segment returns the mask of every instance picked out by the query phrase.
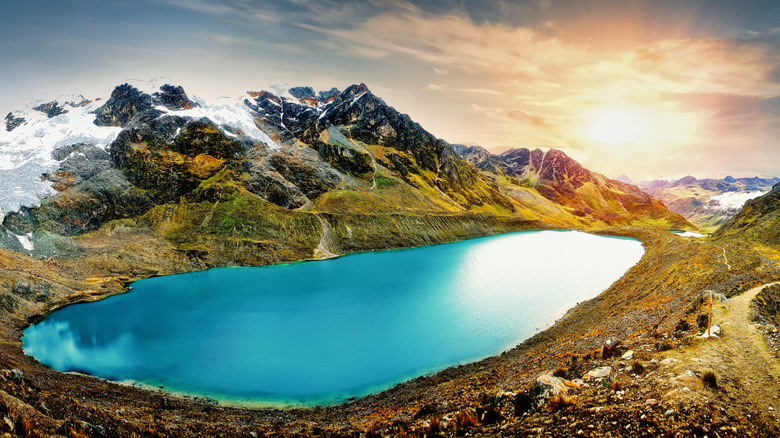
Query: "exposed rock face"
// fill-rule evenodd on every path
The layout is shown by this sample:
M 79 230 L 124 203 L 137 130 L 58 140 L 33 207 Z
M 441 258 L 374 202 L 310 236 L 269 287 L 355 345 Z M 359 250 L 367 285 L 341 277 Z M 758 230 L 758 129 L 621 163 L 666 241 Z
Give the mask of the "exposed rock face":
M 185 110 L 200 106 L 198 104 L 190 100 L 182 87 L 166 84 L 160 87 L 161 91 L 153 93 L 152 97 L 155 104 L 164 106 L 171 110 Z
M 26 120 L 22 117 L 17 117 L 13 115 L 14 114 L 9 112 L 5 118 L 6 129 L 8 132 L 12 131 L 19 126 L 21 126 Z
M 115 88 L 111 95 L 110 99 L 101 107 L 97 111 L 96 118 L 94 123 L 99 126 L 118 126 L 125 127 L 132 121 L 136 119 L 143 122 L 148 122 L 160 116 L 162 113 L 154 108 L 154 104 L 152 96 L 141 92 L 136 88 L 128 84 L 124 84 Z
M 340 181 L 339 177 L 333 172 L 328 172 L 327 168 L 323 168 L 316 166 L 316 162 L 306 162 L 299 157 L 294 155 L 276 152 L 270 158 L 270 162 L 274 169 L 288 181 L 300 189 L 303 194 L 310 199 L 316 198 L 322 194 L 336 187 Z
M 243 155 L 244 145 L 238 141 L 226 137 L 213 122 L 207 119 L 191 120 L 173 116 L 164 116 L 151 123 L 132 127 L 124 130 L 111 146 L 111 157 L 115 165 L 126 175 L 128 180 L 138 187 L 147 191 L 150 197 L 157 203 L 171 202 L 194 191 L 203 181 L 214 176 L 225 167 L 228 160 L 235 159 Z
M 37 221 L 33 210 L 27 207 L 21 207 L 18 211 L 7 214 L 4 218 L 2 223 L 3 227 L 15 234 L 20 235 L 30 233 L 34 230 L 35 225 L 37 225 Z
M 33 109 L 41 112 L 47 115 L 48 118 L 51 118 L 61 114 L 67 113 L 68 112 L 64 107 L 59 105 L 57 101 L 52 101 L 54 102 L 45 103 L 35 107 Z
M 496 156 L 492 154 L 484 148 L 480 146 L 468 146 L 457 144 L 452 144 L 451 146 L 454 151 L 459 155 L 479 169 L 484 171 L 495 172 L 499 170 L 499 168 L 505 164 Z
M 47 198 L 35 212 L 36 221 L 49 231 L 64 235 L 73 235 L 96 229 L 110 220 L 137 216 L 147 211 L 153 204 L 151 199 L 145 192 L 132 185 L 118 169 L 110 169 L 99 173 L 88 180 L 82 182 L 54 197 Z
M 248 177 L 244 182 L 243 186 L 247 191 L 283 208 L 292 209 L 298 208 L 302 206 L 307 202 L 307 198 L 296 185 L 287 180 L 274 170 L 253 161 L 246 161 L 244 167 L 244 172 Z
M 83 181 L 87 180 L 95 175 L 112 167 L 110 155 L 104 150 L 93 145 L 89 145 L 82 143 L 72 145 L 64 146 L 54 150 L 51 157 L 59 161 L 65 160 L 60 165 L 58 170 L 52 173 L 47 173 L 42 176 L 45 180 L 52 182 L 55 190 L 62 191 L 67 189 Z

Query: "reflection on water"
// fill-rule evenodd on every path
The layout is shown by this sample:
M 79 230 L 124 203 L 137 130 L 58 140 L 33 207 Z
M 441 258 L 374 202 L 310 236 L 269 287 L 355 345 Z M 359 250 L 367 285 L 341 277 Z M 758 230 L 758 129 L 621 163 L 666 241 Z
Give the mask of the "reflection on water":
M 43 321 L 35 326 L 35 330 L 29 330 L 25 332 L 24 339 L 25 352 L 29 355 L 36 357 L 46 357 L 46 365 L 61 371 L 75 371 L 88 372 L 99 369 L 108 369 L 124 367 L 133 367 L 136 361 L 134 353 L 135 343 L 129 331 L 122 333 L 115 337 L 108 338 L 99 332 L 93 333 L 91 337 L 85 338 L 86 332 L 71 328 L 71 322 L 51 319 Z M 103 375 L 111 380 L 112 376 Z
M 326 404 L 381 390 L 401 381 L 453 365 L 499 353 L 548 326 L 570 307 L 601 292 L 641 258 L 643 250 L 639 241 L 595 236 L 582 233 L 545 231 L 515 233 L 423 248 L 352 255 L 337 259 L 257 268 L 226 268 L 136 281 L 132 292 L 98 302 L 64 307 L 24 332 L 24 351 L 48 366 L 61 371 L 76 370 L 111 379 L 128 380 L 222 400 L 296 404 Z

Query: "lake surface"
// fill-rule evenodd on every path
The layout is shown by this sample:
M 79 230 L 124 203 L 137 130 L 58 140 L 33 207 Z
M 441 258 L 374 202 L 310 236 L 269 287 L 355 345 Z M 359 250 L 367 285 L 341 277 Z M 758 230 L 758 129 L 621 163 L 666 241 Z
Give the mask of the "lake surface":
M 133 291 L 97 302 L 66 306 L 25 330 L 22 340 L 24 351 L 49 367 L 61 371 L 77 371 L 112 380 L 137 383 L 236 404 L 275 405 L 308 405 L 338 403 L 388 388 L 397 383 L 444 368 L 501 353 L 552 324 L 570 308 L 601 293 L 640 259 L 644 251 L 637 240 L 596 236 L 578 232 L 539 231 L 513 233 L 421 248 L 357 254 L 329 260 L 252 268 L 224 268 L 141 280 L 133 283 Z

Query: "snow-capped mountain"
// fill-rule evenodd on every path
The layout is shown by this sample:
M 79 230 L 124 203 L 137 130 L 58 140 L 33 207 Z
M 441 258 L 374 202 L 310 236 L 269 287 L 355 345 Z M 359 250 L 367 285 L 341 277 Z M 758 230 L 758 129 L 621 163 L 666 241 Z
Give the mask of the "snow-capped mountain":
M 90 100 L 80 96 L 63 96 L 48 102 L 35 102 L 23 110 L 11 112 L 6 116 L 4 129 L 0 129 L 0 216 L 4 212 L 16 210 L 22 205 L 35 205 L 39 201 L 39 197 L 53 192 L 50 183 L 40 179 L 41 174 L 57 169 L 60 161 L 55 156 L 54 151 L 62 147 L 78 143 L 93 144 L 102 148 L 107 147 L 121 131 L 120 127 L 102 127 L 94 124 L 95 117 L 94 113 L 104 102 L 99 99 Z
M 705 231 L 713 231 L 740 212 L 747 201 L 765 194 L 771 190 L 773 186 L 779 182 L 779 178 L 739 178 L 727 177 L 723 179 L 698 179 L 690 176 L 673 181 L 657 180 L 639 183 L 639 187 L 648 194 L 663 201 L 669 209 L 680 214 L 701 229 Z
M 98 116 L 99 110 L 105 106 L 112 96 L 89 98 L 79 95 L 63 95 L 51 100 L 40 100 L 29 104 L 26 108 L 8 113 L 0 130 L 0 221 L 6 212 L 17 210 L 22 206 L 37 206 L 41 197 L 54 192 L 51 181 L 43 180 L 40 175 L 56 170 L 68 157 L 63 148 L 77 144 L 92 145 L 106 150 L 123 129 L 122 124 L 100 123 Z M 279 145 L 258 128 L 250 107 L 245 102 L 249 95 L 232 98 L 223 97 L 212 103 L 194 96 L 188 105 L 176 104 L 176 93 L 184 93 L 182 88 L 170 86 L 168 78 L 156 78 L 148 81 L 134 80 L 128 81 L 123 91 L 134 89 L 137 96 L 148 95 L 152 97 L 150 111 L 158 116 L 173 115 L 194 119 L 207 118 L 218 124 L 226 135 L 237 137 L 237 132 L 276 149 Z M 288 94 L 279 98 L 302 104 L 296 97 Z M 170 87 L 169 92 L 163 91 L 165 87 Z
M 326 225 L 318 214 L 329 214 L 331 218 L 394 215 L 418 218 L 430 215 L 484 214 L 493 225 L 506 221 L 543 223 L 549 226 L 578 226 L 595 222 L 618 223 L 654 223 L 669 227 L 688 227 L 688 223 L 649 197 L 618 198 L 614 192 L 599 193 L 598 201 L 618 205 L 606 216 L 590 206 L 597 201 L 580 192 L 569 193 L 569 178 L 579 188 L 585 169 L 558 151 L 550 150 L 542 181 L 566 179 L 560 189 L 548 190 L 552 185 L 502 185 L 458 156 L 452 146 L 429 133 L 407 115 L 392 108 L 362 84 L 316 92 L 310 87 L 249 91 L 240 96 L 209 101 L 188 95 L 183 88 L 158 79 L 148 82 L 129 82 L 115 87 L 108 97 L 88 99 L 77 96 L 40 102 L 8 115 L 0 142 L 0 178 L 2 218 L 0 228 L 0 246 L 44 256 L 69 248 L 70 237 L 96 230 L 118 219 L 145 226 L 201 259 L 235 257 L 236 246 L 225 246 L 224 237 L 246 239 L 242 260 L 257 264 L 261 253 L 276 261 L 281 253 L 262 242 L 273 242 L 281 222 L 296 231 L 287 244 L 301 253 L 327 254 L 310 235 Z M 343 245 L 352 245 L 352 226 L 345 223 Z

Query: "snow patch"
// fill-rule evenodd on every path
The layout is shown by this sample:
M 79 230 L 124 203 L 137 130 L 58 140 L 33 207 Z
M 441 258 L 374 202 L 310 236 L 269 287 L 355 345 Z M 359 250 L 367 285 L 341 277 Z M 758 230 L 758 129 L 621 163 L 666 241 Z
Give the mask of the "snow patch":
M 15 235 L 15 236 L 25 250 L 30 251 L 34 251 L 33 233 L 26 233 L 28 234 L 20 235 Z
M 60 163 L 52 157 L 52 152 L 59 147 L 79 143 L 92 144 L 105 149 L 118 135 L 122 128 L 118 127 L 102 127 L 94 124 L 94 111 L 105 103 L 105 99 L 88 101 L 81 96 L 67 95 L 49 101 L 57 101 L 67 112 L 48 119 L 46 114 L 31 108 L 47 102 L 41 101 L 34 102 L 21 111 L 14 111 L 15 115 L 24 117 L 25 122 L 11 131 L 0 129 L 0 209 L 4 211 L 14 211 L 22 205 L 33 206 L 38 204 L 40 197 L 53 192 L 50 183 L 41 181 L 40 177 L 42 173 L 54 171 Z
M 694 232 L 690 231 L 685 231 L 677 234 L 681 236 L 682 237 L 694 237 L 698 238 L 702 237 L 706 237 L 706 235 L 704 234 Z
M 361 93 L 354 97 L 353 98 L 349 105 L 350 108 L 353 105 L 361 98 L 368 93 L 365 91 Z
M 161 92 L 161 87 L 166 84 L 174 86 L 177 86 L 177 82 L 169 77 L 163 76 L 155 77 L 148 80 L 138 79 L 129 79 L 125 82 L 142 92 L 151 95 L 157 92 Z M 166 112 L 167 108 L 165 108 Z
M 191 98 L 201 106 L 199 107 L 175 112 L 179 116 L 191 117 L 197 119 L 205 117 L 209 119 L 218 125 L 222 125 L 241 130 L 247 136 L 253 139 L 264 143 L 272 149 L 277 149 L 281 146 L 272 140 L 267 134 L 258 128 L 255 120 L 250 111 L 250 108 L 245 105 L 241 99 L 220 98 L 216 104 L 208 104 L 203 99 L 196 97 Z M 231 134 L 223 130 L 227 135 L 236 136 Z
M 708 207 L 708 208 L 717 210 L 726 209 L 728 210 L 741 209 L 747 201 L 765 194 L 765 191 L 754 191 L 750 192 L 727 192 L 710 197 L 710 201 L 717 201 L 719 205 Z

